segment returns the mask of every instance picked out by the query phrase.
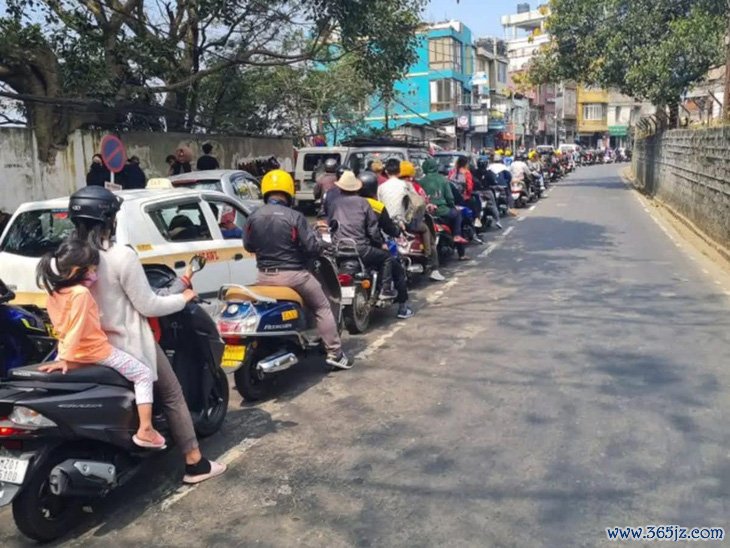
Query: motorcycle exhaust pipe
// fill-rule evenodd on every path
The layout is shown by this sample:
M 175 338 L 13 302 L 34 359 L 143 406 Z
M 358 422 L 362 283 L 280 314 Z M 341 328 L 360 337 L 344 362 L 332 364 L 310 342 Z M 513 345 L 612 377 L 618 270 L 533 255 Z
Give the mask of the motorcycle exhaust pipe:
M 268 357 L 260 361 L 257 365 L 258 369 L 265 373 L 273 373 L 283 371 L 290 368 L 299 362 L 296 354 L 284 352 L 279 352 Z
M 53 468 L 49 476 L 49 486 L 52 493 L 58 496 L 71 496 L 94 497 L 103 496 L 117 485 L 116 468 L 114 464 L 104 462 L 69 459 Z

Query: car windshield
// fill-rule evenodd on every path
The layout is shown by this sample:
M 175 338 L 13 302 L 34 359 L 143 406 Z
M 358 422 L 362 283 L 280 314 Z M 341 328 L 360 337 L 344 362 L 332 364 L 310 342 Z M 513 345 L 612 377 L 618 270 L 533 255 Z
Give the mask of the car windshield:
M 236 174 L 231 176 L 231 184 L 237 197 L 246 200 L 256 200 L 261 199 L 261 193 L 255 181 L 247 177 L 243 174 Z
M 202 180 L 178 181 L 173 181 L 173 185 L 176 187 L 183 187 L 197 190 L 208 191 L 222 191 L 222 182 L 218 179 L 200 179 Z
M 380 160 L 384 165 L 389 160 L 393 158 L 402 161 L 405 159 L 405 152 L 389 151 L 359 151 L 351 153 L 347 161 L 349 168 L 354 171 L 359 171 L 365 169 L 369 169 L 374 160 Z
M 0 245 L 0 251 L 22 256 L 38 258 L 50 251 L 54 251 L 74 228 L 68 217 L 68 211 L 64 209 L 47 209 L 30 211 L 19 214 L 13 221 Z
M 446 167 L 453 168 L 459 155 L 453 154 L 455 155 L 446 154 L 441 155 L 435 155 L 435 159 L 438 163 L 440 168 Z

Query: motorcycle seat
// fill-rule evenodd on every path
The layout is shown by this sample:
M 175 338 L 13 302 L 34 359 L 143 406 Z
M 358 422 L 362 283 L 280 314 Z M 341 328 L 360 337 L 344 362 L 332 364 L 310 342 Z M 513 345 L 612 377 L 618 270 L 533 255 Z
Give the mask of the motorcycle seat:
M 294 302 L 303 307 L 304 303 L 302 298 L 299 293 L 292 289 L 287 287 L 277 286 L 265 286 L 257 285 L 255 286 L 247 286 L 248 293 L 241 288 L 233 287 L 228 289 L 224 297 L 225 301 L 233 301 L 256 302 L 256 296 L 266 297 L 280 301 L 289 301 Z
M 13 369 L 8 373 L 12 380 L 24 381 L 33 380 L 54 383 L 91 383 L 105 385 L 116 386 L 132 389 L 133 383 L 128 380 L 112 368 L 104 366 L 96 365 L 70 370 L 65 375 L 58 371 L 49 373 L 37 370 L 42 365 L 49 365 L 47 364 L 37 364 L 29 366 L 21 367 Z

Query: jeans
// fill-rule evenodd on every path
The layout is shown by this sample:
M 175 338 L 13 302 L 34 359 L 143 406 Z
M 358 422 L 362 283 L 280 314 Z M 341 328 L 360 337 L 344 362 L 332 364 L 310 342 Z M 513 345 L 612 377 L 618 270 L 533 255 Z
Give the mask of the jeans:
M 446 223 L 451 227 L 452 231 L 454 237 L 462 236 L 462 216 L 461 211 L 457 208 L 452 208 L 447 215 L 439 217 L 440 219 Z
M 314 314 L 318 333 L 321 338 L 328 353 L 335 354 L 339 353 L 341 349 L 341 342 L 336 323 L 329 300 L 317 279 L 309 272 L 305 270 L 289 271 L 265 272 L 259 271 L 257 281 L 258 285 L 288 287 L 296 291 L 302 298 L 307 308 Z
M 156 399 L 162 406 L 170 427 L 172 438 L 183 454 L 198 448 L 198 444 L 191 416 L 180 385 L 168 359 L 161 347 L 157 344 L 156 349 L 157 373 L 158 378 L 154 387 L 156 391 Z
M 377 268 L 381 274 L 381 291 L 390 288 L 393 283 L 393 269 L 394 261 L 389 251 L 370 246 L 362 246 L 357 249 L 359 255 L 365 266 Z

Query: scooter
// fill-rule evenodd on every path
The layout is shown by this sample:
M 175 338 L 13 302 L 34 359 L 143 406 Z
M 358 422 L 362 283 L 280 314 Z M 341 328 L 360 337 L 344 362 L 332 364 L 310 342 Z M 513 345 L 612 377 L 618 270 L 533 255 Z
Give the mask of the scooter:
M 530 192 L 529 186 L 523 181 L 512 181 L 511 186 L 512 197 L 516 206 L 519 207 L 525 207 L 532 199 L 532 195 Z
M 413 283 L 416 276 L 421 275 L 428 276 L 432 270 L 431 259 L 426 255 L 422 235 L 418 233 L 408 233 L 396 241 L 398 248 L 398 253 L 407 275 L 409 284 Z M 436 231 L 433 218 L 430 214 L 426 214 L 424 218 L 424 222 L 432 234 L 432 241 L 436 242 Z
M 223 304 L 221 310 L 216 316 L 217 326 L 226 345 L 222 363 L 227 372 L 233 373 L 236 389 L 245 400 L 253 401 L 262 399 L 267 395 L 276 376 L 296 365 L 311 351 L 324 352 L 323 344 L 316 331 L 316 324 L 313 316 L 305 307 L 302 298 L 295 290 L 286 287 L 225 285 L 219 291 L 218 298 Z M 311 262 L 310 270 L 320 283 L 329 299 L 333 314 L 339 327 L 342 320 L 342 296 L 335 265 L 329 257 L 322 255 Z
M 14 292 L 0 279 L 0 376 L 5 377 L 11 369 L 33 363 L 49 361 L 56 351 L 57 341 L 52 335 L 52 327 L 42 310 L 34 307 L 21 307 L 7 304 L 15 298 Z
M 65 374 L 42 372 L 34 365 L 11 370 L 9 380 L 0 384 L 0 506 L 11 504 L 16 525 L 23 534 L 37 541 L 45 542 L 60 538 L 83 519 L 83 506 L 90 500 L 102 497 L 129 481 L 147 460 L 157 453 L 137 447 L 132 440 L 138 421 L 132 383 L 109 367 L 93 366 L 70 370 Z M 190 303 L 179 313 L 158 319 L 156 332 L 161 346 L 169 357 L 183 390 L 198 436 L 209 436 L 218 431 L 227 415 L 229 392 L 227 378 L 220 365 L 224 345 L 210 316 L 197 304 Z M 165 267 L 154 267 L 147 271 L 151 285 L 157 289 L 168 287 L 175 279 L 174 272 Z M 164 435 L 170 433 L 167 423 L 155 406 L 154 426 Z M 201 269 L 203 261 L 194 258 L 193 271 Z
M 363 262 L 358 252 L 354 241 L 346 238 L 335 238 L 335 247 L 334 256 L 337 267 L 338 279 L 341 288 L 344 325 L 350 334 L 357 334 L 364 333 L 369 327 L 373 311 L 377 308 L 388 308 L 394 303 L 394 298 L 384 299 L 380 296 L 381 291 L 380 274 L 377 268 L 367 267 Z M 393 243 L 396 247 L 393 259 L 397 260 L 397 244 Z

